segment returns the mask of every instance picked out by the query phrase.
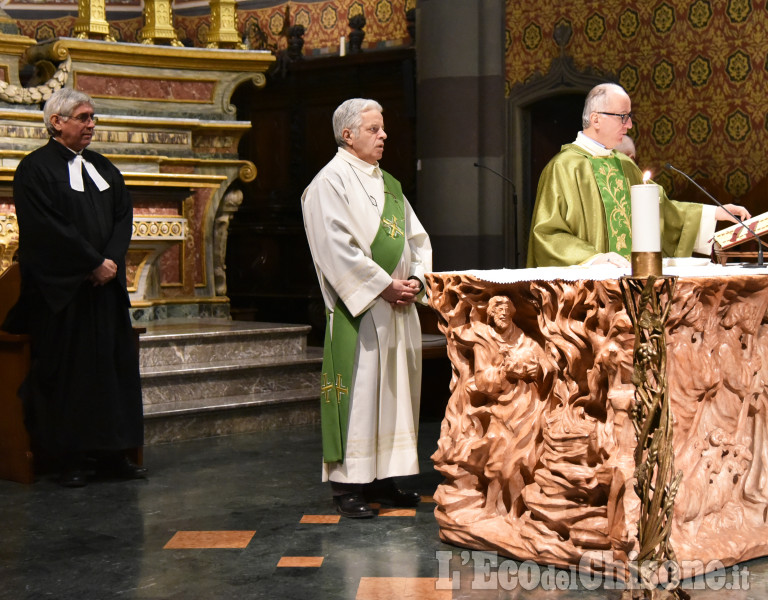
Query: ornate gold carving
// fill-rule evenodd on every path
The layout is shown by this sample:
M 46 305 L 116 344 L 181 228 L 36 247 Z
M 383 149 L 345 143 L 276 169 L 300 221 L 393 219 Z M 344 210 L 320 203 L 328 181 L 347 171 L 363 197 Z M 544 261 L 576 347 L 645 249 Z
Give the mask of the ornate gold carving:
M 35 39 L 27 36 L 5 33 L 0 32 L 0 54 L 7 54 L 19 56 L 23 55 L 29 48 L 34 46 L 36 43 Z
M 13 258 L 18 248 L 18 227 L 15 213 L 0 214 L 0 275 L 10 267 Z
M 245 49 L 245 44 L 243 44 L 236 28 L 236 13 L 235 0 L 210 0 L 211 14 L 211 21 L 209 33 L 206 36 L 206 48 Z
M 73 31 L 75 35 L 73 37 L 80 39 L 96 39 L 115 42 L 115 38 L 109 34 L 109 25 L 105 18 L 105 0 L 78 0 L 78 17 L 75 21 Z
M 186 238 L 188 231 L 188 227 L 187 220 L 182 217 L 176 217 L 134 216 L 133 223 L 132 240 L 173 240 L 180 241 Z
M 128 290 L 131 295 L 132 304 L 138 300 L 145 300 L 157 297 L 159 285 L 156 266 L 163 253 L 175 244 L 184 242 L 188 236 L 188 220 L 183 217 L 164 217 L 152 215 L 146 216 L 134 215 L 132 237 L 127 259 Z
M 69 77 L 71 69 L 71 59 L 67 58 L 64 62 L 61 63 L 51 79 L 44 84 L 33 87 L 26 88 L 0 81 L 0 100 L 13 104 L 37 104 L 46 101 L 56 91 L 65 85 Z
M 145 186 L 195 188 L 211 188 L 218 189 L 227 178 L 225 175 L 211 175 L 191 173 L 156 173 L 124 172 L 123 175 L 128 186 Z
M 247 183 L 254 180 L 257 175 L 257 169 L 253 163 L 247 160 L 241 167 L 239 172 L 239 176 L 240 180 Z
M 252 81 L 255 86 L 259 89 L 265 87 L 266 83 L 266 76 L 262 73 L 258 73 L 252 77 Z
M 27 56 L 31 62 L 46 59 L 56 62 L 61 61 L 70 56 L 78 64 L 89 63 L 101 65 L 118 65 L 130 67 L 146 67 L 154 69 L 181 69 L 199 72 L 235 72 L 254 77 L 267 70 L 276 59 L 269 51 L 223 50 L 169 46 L 158 46 L 150 44 L 120 43 L 115 44 L 97 40 L 81 40 L 70 38 L 57 38 L 42 42 L 29 49 Z
M 184 45 L 179 41 L 175 30 L 173 27 L 173 21 L 172 8 L 170 0 L 145 0 L 143 14 L 145 25 L 139 32 L 138 36 L 142 44 L 155 44 L 159 41 L 167 41 L 173 46 L 180 47 Z

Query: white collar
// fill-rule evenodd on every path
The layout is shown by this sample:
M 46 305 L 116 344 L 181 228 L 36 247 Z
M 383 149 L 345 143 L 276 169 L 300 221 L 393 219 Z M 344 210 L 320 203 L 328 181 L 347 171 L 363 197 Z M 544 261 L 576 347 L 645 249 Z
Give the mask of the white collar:
M 611 155 L 613 151 L 586 135 L 583 131 L 579 131 L 576 140 L 572 143 L 596 157 L 606 157 Z
M 377 163 L 374 165 L 367 162 L 357 157 L 350 152 L 341 147 L 338 147 L 337 156 L 345 161 L 354 167 L 372 177 L 381 177 L 381 170 Z
M 84 192 L 85 188 L 82 173 L 83 166 L 91 179 L 97 186 L 100 191 L 104 191 L 110 187 L 92 163 L 83 158 L 82 152 L 76 152 L 61 142 L 65 148 L 71 151 L 74 155 L 68 162 L 68 166 L 70 186 L 74 191 Z

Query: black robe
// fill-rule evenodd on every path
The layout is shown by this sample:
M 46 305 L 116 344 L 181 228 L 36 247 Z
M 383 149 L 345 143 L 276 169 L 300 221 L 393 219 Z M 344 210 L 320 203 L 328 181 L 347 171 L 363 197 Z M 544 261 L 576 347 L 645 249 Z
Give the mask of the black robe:
M 129 313 L 130 302 L 126 286 L 125 256 L 132 234 L 132 205 L 121 173 L 105 157 L 86 149 L 82 154 L 109 184 L 109 188 L 100 192 L 83 167 L 84 193 L 70 188 L 68 162 L 75 154 L 53 138 L 48 144 L 27 155 L 17 168 L 14 180 L 14 199 L 19 228 L 19 259 L 22 282 L 21 296 L 2 327 L 14 333 L 28 332 L 32 339 L 32 367 L 19 393 L 24 403 L 27 426 L 35 442 L 49 451 L 66 452 L 127 449 L 143 445 L 143 414 L 138 360 Z M 117 276 L 104 286 L 94 286 L 87 278 L 107 257 L 117 264 Z

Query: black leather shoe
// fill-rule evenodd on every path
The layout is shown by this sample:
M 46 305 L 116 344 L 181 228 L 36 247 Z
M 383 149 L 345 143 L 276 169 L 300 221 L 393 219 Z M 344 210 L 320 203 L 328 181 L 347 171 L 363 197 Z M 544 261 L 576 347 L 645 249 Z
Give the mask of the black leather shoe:
M 342 516 L 350 518 L 370 518 L 376 515 L 375 511 L 366 503 L 361 494 L 357 493 L 350 493 L 342 495 L 333 496 L 334 505 L 338 513 Z
M 87 482 L 87 475 L 85 471 L 78 469 L 69 470 L 63 471 L 60 475 L 58 482 L 61 486 L 73 488 L 82 487 L 86 486 Z
M 409 508 L 417 506 L 421 500 L 421 495 L 417 492 L 410 492 L 402 491 L 393 484 L 386 486 L 378 486 L 374 484 L 364 490 L 364 497 L 367 502 L 377 502 L 398 508 Z

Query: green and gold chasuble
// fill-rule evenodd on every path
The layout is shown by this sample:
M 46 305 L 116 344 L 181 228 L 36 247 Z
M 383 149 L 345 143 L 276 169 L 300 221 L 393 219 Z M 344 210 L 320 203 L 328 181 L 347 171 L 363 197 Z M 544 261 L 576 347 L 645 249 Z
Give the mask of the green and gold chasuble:
M 589 260 L 597 254 L 613 251 L 628 257 L 631 252 L 631 219 L 630 186 L 642 183 L 642 173 L 635 163 L 622 155 L 613 154 L 605 158 L 595 157 L 576 144 L 566 144 L 544 169 L 540 177 L 529 239 L 527 267 L 579 265 Z M 671 201 L 661 189 L 662 252 L 666 256 L 691 256 L 698 233 L 701 219 L 701 204 Z
M 327 313 L 321 385 L 321 420 L 323 455 L 324 462 L 343 462 L 345 453 L 347 429 L 349 416 L 349 401 L 354 369 L 354 359 L 357 345 L 359 325 L 364 313 L 353 318 L 340 298 L 334 307 L 332 328 L 330 314 Z M 401 185 L 394 177 L 382 170 L 385 193 L 385 199 L 378 231 L 371 245 L 372 259 L 390 275 L 401 259 L 405 243 L 405 208 Z

